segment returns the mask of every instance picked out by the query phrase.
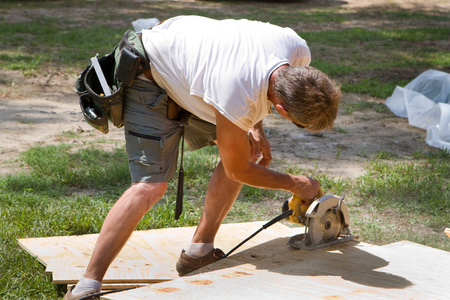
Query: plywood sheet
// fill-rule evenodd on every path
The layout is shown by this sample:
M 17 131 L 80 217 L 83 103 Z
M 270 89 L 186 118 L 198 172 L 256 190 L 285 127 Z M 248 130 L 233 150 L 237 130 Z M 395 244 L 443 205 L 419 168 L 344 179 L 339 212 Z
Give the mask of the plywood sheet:
M 127 243 L 112 264 L 104 279 L 104 283 L 154 283 L 178 278 L 175 266 L 182 249 L 187 246 L 195 230 L 195 226 L 175 228 L 159 229 L 134 232 Z M 98 237 L 97 233 L 89 235 L 19 239 L 19 245 L 45 265 L 47 273 L 52 275 L 54 284 L 68 284 L 75 283 L 83 276 Z M 225 253 L 260 228 L 266 222 L 250 222 L 252 223 L 228 224 L 222 225 L 217 236 L 215 246 L 221 248 Z M 301 232 L 303 228 L 292 229 L 284 225 L 277 223 L 260 233 L 235 252 L 243 251 L 254 246 L 279 237 L 291 235 L 293 231 Z
M 175 280 L 107 296 L 101 299 L 259 299 L 282 299 L 286 298 L 311 299 L 448 299 L 450 292 L 447 280 L 450 276 L 450 253 L 409 242 L 402 242 L 384 246 L 376 246 L 363 243 L 352 242 L 332 248 L 313 251 L 295 250 L 286 246 L 287 238 L 277 238 L 231 256 L 195 272 L 190 276 L 181 277 Z

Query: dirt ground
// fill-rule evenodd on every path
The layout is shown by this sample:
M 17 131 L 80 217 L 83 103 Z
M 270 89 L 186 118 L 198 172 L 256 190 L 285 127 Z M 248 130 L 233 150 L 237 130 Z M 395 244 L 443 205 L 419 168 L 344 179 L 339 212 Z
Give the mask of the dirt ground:
M 0 141 L 0 175 L 18 171 L 21 167 L 17 159 L 20 153 L 32 146 L 65 143 L 82 145 L 87 142 L 105 138 L 113 140 L 119 144 L 123 143 L 123 130 L 112 128 L 108 136 L 96 131 L 84 122 L 78 103 L 78 98 L 74 91 L 74 83 L 78 74 L 70 74 L 55 68 L 50 68 L 38 76 L 24 76 L 18 71 L 0 70 L 0 118 L 1 122 Z M 311 170 L 311 173 L 322 171 L 337 177 L 348 177 L 353 179 L 364 173 L 367 161 L 374 158 L 379 151 L 398 154 L 399 159 L 407 159 L 416 150 L 429 148 L 425 143 L 426 131 L 409 126 L 407 119 L 399 119 L 393 115 L 380 114 L 373 111 L 363 111 L 348 115 L 340 114 L 335 124 L 337 129 L 319 134 L 310 134 L 293 126 L 287 122 L 273 120 L 269 115 L 265 121 L 272 147 L 275 165 L 280 159 L 290 164 Z M 351 8 L 388 3 L 395 3 L 405 8 L 416 7 L 424 8 L 425 2 L 421 0 L 349 0 L 341 4 Z M 378 99 L 360 95 L 344 94 L 342 101 L 346 103 L 363 99 L 383 103 L 386 99 Z M 449 9 L 448 1 L 428 0 L 425 5 L 430 8 Z M 15 17 L 3 18 L 7 22 L 13 22 L 27 17 L 17 10 Z M 79 136 L 71 137 L 71 132 L 77 132 Z

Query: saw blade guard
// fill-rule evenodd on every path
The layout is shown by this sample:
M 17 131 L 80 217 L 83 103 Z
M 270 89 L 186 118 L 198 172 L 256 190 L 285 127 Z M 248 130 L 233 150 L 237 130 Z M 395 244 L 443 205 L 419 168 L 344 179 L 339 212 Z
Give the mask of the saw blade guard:
M 343 193 L 340 198 L 334 195 L 325 195 L 314 201 L 309 207 L 305 215 L 305 216 L 309 218 L 320 217 L 324 215 L 329 209 L 336 208 L 341 211 L 344 228 L 349 226 L 350 220 L 349 213 L 347 205 L 343 201 L 345 195 Z

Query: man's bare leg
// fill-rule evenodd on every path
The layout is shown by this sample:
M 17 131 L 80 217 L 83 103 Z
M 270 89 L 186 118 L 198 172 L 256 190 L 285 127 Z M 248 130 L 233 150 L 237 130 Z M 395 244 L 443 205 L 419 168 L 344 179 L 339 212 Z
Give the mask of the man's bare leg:
M 167 182 L 161 183 L 134 183 L 121 197 L 110 210 L 102 226 L 102 228 L 84 277 L 96 280 L 101 282 L 109 266 L 123 247 L 143 216 L 164 194 L 167 188 Z
M 210 180 L 206 195 L 204 210 L 191 242 L 194 243 L 213 243 L 220 226 L 234 203 L 242 187 L 241 183 L 231 180 L 226 175 L 221 161 L 216 168 Z

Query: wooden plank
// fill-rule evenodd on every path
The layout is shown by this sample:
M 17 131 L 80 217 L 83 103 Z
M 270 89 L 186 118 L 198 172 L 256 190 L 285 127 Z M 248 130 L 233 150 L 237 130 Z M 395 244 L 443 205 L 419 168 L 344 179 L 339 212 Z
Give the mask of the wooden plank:
M 238 253 L 195 272 L 192 275 L 130 291 L 105 296 L 102 299 L 208 299 L 281 299 L 285 297 L 304 299 L 446 299 L 450 293 L 450 288 L 446 282 L 450 275 L 450 253 L 409 242 L 403 242 L 384 246 L 380 246 L 351 242 L 332 248 L 313 251 L 296 250 L 286 247 L 287 238 L 278 238 Z
M 108 269 L 103 282 L 108 283 L 152 283 L 170 280 L 173 272 L 172 267 L 168 268 L 160 264 L 154 265 L 149 263 L 148 260 L 129 260 L 115 259 Z M 72 259 L 60 259 L 58 260 L 52 261 L 52 271 L 53 283 L 58 284 L 67 284 L 76 283 L 83 275 L 87 267 L 88 261 L 80 263 L 80 260 Z
M 175 269 L 175 265 L 183 248 L 187 246 L 195 230 L 195 226 L 175 228 L 159 229 L 134 232 L 109 269 L 104 279 L 104 283 L 152 283 L 175 279 L 178 275 Z M 46 266 L 46 273 L 53 275 L 53 284 L 75 284 L 83 275 L 98 237 L 97 233 L 89 235 L 20 239 L 19 245 Z M 217 235 L 215 246 L 226 252 L 260 228 L 265 222 L 250 222 L 252 223 L 229 224 L 222 225 Z M 243 251 L 256 245 L 278 237 L 290 235 L 294 232 L 301 232 L 305 229 L 300 227 L 293 229 L 278 223 L 260 233 L 241 247 L 235 253 Z
M 48 265 L 51 260 L 60 259 L 66 259 L 75 258 L 83 261 L 88 261 L 90 257 L 98 236 L 97 234 L 90 234 L 92 235 L 74 236 L 61 236 L 53 237 L 35 238 L 19 239 L 18 244 L 25 250 L 33 256 L 37 258 L 39 262 L 46 266 L 46 272 L 51 273 L 53 265 Z

